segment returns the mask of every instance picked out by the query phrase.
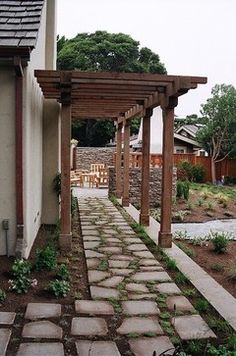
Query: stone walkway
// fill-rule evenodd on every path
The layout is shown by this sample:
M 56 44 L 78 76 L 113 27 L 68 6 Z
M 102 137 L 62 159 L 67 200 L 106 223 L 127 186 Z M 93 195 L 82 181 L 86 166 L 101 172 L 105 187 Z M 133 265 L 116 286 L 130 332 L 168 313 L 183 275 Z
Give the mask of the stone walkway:
M 76 300 L 74 307 L 77 317 L 71 317 L 65 307 L 59 304 L 35 303 L 29 303 L 23 317 L 24 321 L 21 331 L 21 343 L 16 355 L 21 356 L 73 355 L 86 356 L 114 356 L 125 355 L 142 356 L 153 355 L 154 350 L 158 355 L 166 350 L 171 349 L 168 354 L 172 354 L 174 349 L 171 339 L 174 335 L 178 335 L 182 340 L 202 339 L 216 336 L 199 315 L 189 301 L 181 293 L 178 287 L 130 227 L 119 212 L 107 198 L 79 198 L 79 206 L 83 240 L 88 271 L 88 279 L 91 296 L 91 300 Z M 10 339 L 16 314 L 1 312 L 0 317 L 0 355 L 4 356 Z M 68 341 L 71 345 L 71 351 L 65 346 Z

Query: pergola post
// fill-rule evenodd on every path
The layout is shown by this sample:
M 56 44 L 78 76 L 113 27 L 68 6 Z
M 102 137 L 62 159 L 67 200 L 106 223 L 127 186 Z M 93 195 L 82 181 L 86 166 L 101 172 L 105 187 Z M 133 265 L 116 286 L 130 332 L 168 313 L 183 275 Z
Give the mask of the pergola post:
M 123 123 L 118 123 L 117 121 L 117 125 L 116 140 L 117 138 L 116 145 L 116 196 L 117 198 L 121 198 L 122 194 L 122 174 L 121 170 L 122 154 L 122 133 Z
M 61 95 L 61 158 L 61 233 L 59 239 L 59 245 L 62 251 L 67 251 L 71 250 L 72 241 L 71 224 L 71 188 L 70 181 L 71 159 L 71 106 L 70 83 L 70 79 L 67 75 L 63 73 L 62 80 L 63 87 Z
M 139 223 L 146 226 L 149 226 L 149 200 L 150 178 L 150 122 L 152 114 L 152 109 L 147 109 L 143 118 L 142 144 L 142 170 L 141 193 L 141 209 L 139 219 Z
M 122 206 L 125 207 L 129 206 L 129 174 L 130 148 L 130 121 L 128 120 L 125 121 L 124 132 L 124 158 L 123 177 L 123 191 Z
M 177 106 L 178 98 L 174 97 L 170 97 L 168 106 L 163 109 L 163 143 L 162 156 L 163 160 L 162 169 L 162 185 L 161 208 L 161 218 L 159 236 L 159 245 L 164 248 L 168 248 L 172 247 L 172 235 L 171 231 L 172 209 L 172 192 L 173 170 L 173 164 L 174 142 L 174 107 Z

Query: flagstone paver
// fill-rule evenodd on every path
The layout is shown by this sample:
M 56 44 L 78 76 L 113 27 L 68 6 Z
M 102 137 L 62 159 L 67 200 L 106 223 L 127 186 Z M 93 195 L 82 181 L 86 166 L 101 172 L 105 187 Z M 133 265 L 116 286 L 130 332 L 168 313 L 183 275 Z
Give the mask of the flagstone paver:
M 105 301 L 101 301 L 81 300 L 77 300 L 79 301 L 75 301 L 75 309 L 77 313 L 81 314 L 85 314 L 104 315 L 113 315 L 114 313 L 114 309 L 112 305 L 109 302 Z
M 127 291 L 133 292 L 148 293 L 149 290 L 148 289 L 146 286 L 140 283 L 127 283 L 126 286 Z
M 61 316 L 61 306 L 60 304 L 46 303 L 28 303 L 25 315 L 25 319 L 36 320 L 34 319 L 39 319 L 56 318 Z
M 0 329 L 0 354 L 1 356 L 5 356 L 6 351 L 11 335 L 11 330 L 9 329 Z
M 102 298 L 100 299 L 118 298 L 119 298 L 119 291 L 118 291 L 115 289 L 100 287 L 95 286 L 91 286 L 90 288 L 91 296 L 92 298 L 97 299 Z
M 158 272 L 139 272 L 135 273 L 133 277 L 132 277 L 134 281 L 160 281 L 158 282 L 167 281 L 171 281 L 171 279 L 169 275 L 165 272 L 160 272 L 156 271 Z
M 111 288 L 114 288 L 118 286 L 124 279 L 124 277 L 122 276 L 114 276 L 112 277 L 107 279 L 99 283 L 99 286 Z
M 64 356 L 64 349 L 62 344 L 60 343 L 25 343 L 21 344 L 17 353 L 17 356 Z
M 129 292 L 128 297 L 129 299 L 133 300 L 148 299 L 156 299 L 157 295 L 153 293 L 138 294 L 130 293 Z
M 111 275 L 107 272 L 100 271 L 94 270 L 89 270 L 88 273 L 88 277 L 89 283 L 99 282 L 105 279 L 105 278 L 110 276 Z
M 155 287 L 160 293 L 169 294 L 169 295 L 174 294 L 181 294 L 181 291 L 176 284 L 171 282 L 170 283 L 166 282 L 168 283 L 161 283 L 155 286 Z
M 184 340 L 202 339 L 209 338 L 215 338 L 216 336 L 203 319 L 198 315 L 190 315 L 188 316 L 182 316 L 176 317 L 172 319 L 172 324 L 183 341 Z
M 81 356 L 120 356 L 120 354 L 115 342 L 109 341 L 95 341 L 85 340 L 81 340 L 76 342 L 76 347 L 78 355 Z
M 166 298 L 166 302 L 168 309 L 174 311 L 174 310 L 179 311 L 185 311 L 194 312 L 195 310 L 191 303 L 190 303 L 186 297 L 182 296 L 170 296 Z
M 62 328 L 58 326 L 50 321 L 34 321 L 36 322 L 31 322 L 26 324 L 23 329 L 22 334 L 23 338 L 40 338 L 61 339 L 62 337 Z
M 86 258 L 97 258 L 95 257 L 100 258 L 105 257 L 105 255 L 92 250 L 86 250 L 85 253 Z
M 163 334 L 162 328 L 161 328 L 157 317 L 144 317 L 146 318 L 138 317 L 131 317 L 129 318 L 125 318 L 121 325 L 117 330 L 118 333 L 128 335 L 126 334 L 135 333 L 139 334 L 150 333 Z
M 142 266 L 161 266 L 159 262 L 153 259 L 142 259 L 139 261 L 139 265 Z
M 145 337 L 134 339 L 130 339 L 129 342 L 131 349 L 135 356 L 142 356 L 153 355 L 154 351 L 156 351 L 156 356 L 158 356 L 164 352 L 168 350 L 168 355 L 172 355 L 174 352 L 174 346 L 171 342 L 169 338 L 165 336 L 161 336 L 157 337 L 149 338 L 151 337 Z
M 12 325 L 14 322 L 16 315 L 16 313 L 10 312 L 0 312 L 0 325 Z
M 88 336 L 97 335 L 102 336 L 107 335 L 108 331 L 107 323 L 106 323 L 105 319 L 101 318 L 89 317 L 81 317 L 77 318 L 72 318 L 71 333 L 72 335 L 83 336 Z
M 109 260 L 109 267 L 112 268 L 127 268 L 129 265 L 130 261 L 124 261 L 120 260 L 122 261 L 116 260 Z
M 151 301 L 123 301 L 122 304 L 123 313 L 127 314 L 128 315 L 138 315 L 142 314 L 151 315 L 156 315 L 160 313 L 160 311 L 157 306 L 155 302 Z

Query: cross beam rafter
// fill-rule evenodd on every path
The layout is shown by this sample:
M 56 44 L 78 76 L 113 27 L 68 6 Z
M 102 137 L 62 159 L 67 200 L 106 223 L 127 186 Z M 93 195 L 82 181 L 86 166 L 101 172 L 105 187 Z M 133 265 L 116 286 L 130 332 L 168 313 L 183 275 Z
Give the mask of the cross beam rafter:
M 206 77 L 164 75 L 144 73 L 129 73 L 89 72 L 71 71 L 67 72 L 61 71 L 56 71 L 36 70 L 35 75 L 43 92 L 45 98 L 54 99 L 61 101 L 61 94 L 64 89 L 61 80 L 62 75 L 69 75 L 71 79 L 71 98 L 72 120 L 87 118 L 112 118 L 123 117 L 126 121 L 137 115 L 143 115 L 146 109 L 152 109 L 160 105 L 164 108 L 168 106 L 170 97 L 177 97 L 186 93 L 188 90 L 196 88 L 198 84 L 204 84 L 208 81 Z

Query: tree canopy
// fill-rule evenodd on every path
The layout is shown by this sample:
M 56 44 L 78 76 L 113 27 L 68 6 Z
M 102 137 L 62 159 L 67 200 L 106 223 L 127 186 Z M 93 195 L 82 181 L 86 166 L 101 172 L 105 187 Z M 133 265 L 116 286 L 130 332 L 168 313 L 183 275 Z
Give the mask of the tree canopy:
M 159 55 L 153 52 L 148 47 L 140 48 L 139 42 L 134 40 L 128 35 L 120 33 L 115 34 L 104 31 L 98 31 L 94 33 L 81 33 L 71 39 L 66 39 L 65 36 L 58 38 L 57 45 L 57 50 L 58 54 L 57 61 L 57 65 L 58 69 L 65 70 L 98 71 L 131 72 L 146 72 L 163 74 L 167 73 L 165 67 L 160 61 Z M 106 120 L 90 120 L 74 122 L 72 128 L 72 132 L 73 138 L 77 139 L 82 146 L 102 146 L 109 142 L 114 136 L 115 129 L 112 121 Z M 132 120 L 131 129 L 131 134 L 137 134 L 140 122 L 139 118 Z
M 236 157 L 236 89 L 231 85 L 221 84 L 223 85 L 215 85 L 211 92 L 212 95 L 202 107 L 201 113 L 203 117 L 205 125 L 197 132 L 197 140 L 209 154 L 212 158 L 212 179 L 215 183 L 215 164 L 227 157 Z

